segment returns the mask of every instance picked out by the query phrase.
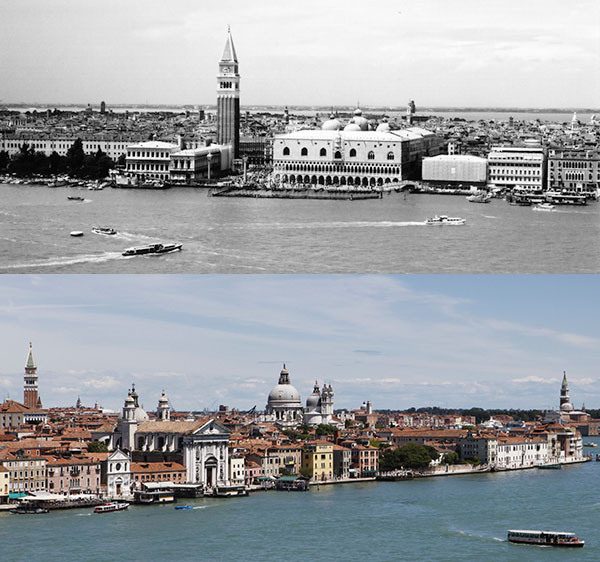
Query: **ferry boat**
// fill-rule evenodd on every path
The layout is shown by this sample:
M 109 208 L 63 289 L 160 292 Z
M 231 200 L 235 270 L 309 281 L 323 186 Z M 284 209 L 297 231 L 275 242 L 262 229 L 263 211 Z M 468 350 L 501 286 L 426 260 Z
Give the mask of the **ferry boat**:
M 425 224 L 428 225 L 466 225 L 466 219 L 457 217 L 449 217 L 445 215 L 435 215 L 434 217 L 426 219 Z
M 491 194 L 485 193 L 477 193 L 479 194 L 474 194 L 466 197 L 467 202 L 480 203 L 490 203 L 492 199 L 493 198 Z
M 555 210 L 555 206 L 549 203 L 540 203 L 532 207 L 532 210 L 537 211 L 553 211 Z
M 122 503 L 111 502 L 101 505 L 94 507 L 94 513 L 106 513 L 120 511 L 128 509 L 129 504 L 124 502 Z
M 68 196 L 67 199 L 71 201 L 83 201 L 85 200 L 84 197 L 78 196 Z
M 558 470 L 562 469 L 562 465 L 559 463 L 545 463 L 547 464 L 543 464 L 537 465 L 537 468 L 542 469 L 551 469 Z
M 134 491 L 134 504 L 146 505 L 164 503 L 172 503 L 176 501 L 173 493 L 171 490 L 164 488 L 162 489 L 154 487 L 145 490 L 138 490 Z
M 135 247 L 129 248 L 123 251 L 122 254 L 124 256 L 132 256 L 152 254 L 164 254 L 182 250 L 182 244 L 158 244 L 153 244 L 145 246 Z
M 83 231 L 71 231 L 70 234 L 70 236 L 75 237 L 81 237 L 84 235 Z
M 574 533 L 568 532 L 529 530 L 508 530 L 508 541 L 514 543 L 548 546 L 567 547 L 583 547 L 585 542 L 577 537 Z
M 91 229 L 93 233 L 105 235 L 116 235 L 117 233 L 118 232 L 114 229 L 109 227 L 95 227 Z

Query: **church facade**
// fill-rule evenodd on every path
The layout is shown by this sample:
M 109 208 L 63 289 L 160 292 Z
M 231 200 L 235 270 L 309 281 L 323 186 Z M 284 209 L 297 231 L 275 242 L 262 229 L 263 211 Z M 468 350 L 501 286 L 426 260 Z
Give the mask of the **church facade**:
M 181 454 L 186 471 L 187 482 L 211 488 L 229 484 L 229 430 L 212 417 L 206 417 L 176 421 L 170 419 L 170 408 L 168 398 L 163 391 L 158 403 L 155 419 L 151 419 L 139 404 L 139 397 L 133 387 L 125 399 L 122 413 L 111 441 L 112 448 L 119 447 L 130 452 L 149 453 L 156 452 Z

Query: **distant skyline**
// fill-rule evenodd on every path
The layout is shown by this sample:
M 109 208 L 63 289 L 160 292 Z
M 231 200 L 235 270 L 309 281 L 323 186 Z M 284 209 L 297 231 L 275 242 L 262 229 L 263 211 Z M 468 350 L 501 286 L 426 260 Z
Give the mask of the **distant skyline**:
M 135 275 L 131 276 L 67 275 L 7 275 L 0 277 L 0 336 L 3 351 L 0 364 L 0 394 L 22 401 L 23 369 L 30 340 L 38 368 L 40 393 L 45 406 L 73 405 L 80 395 L 84 404 L 120 409 L 128 389 L 134 382 L 146 409 L 154 409 L 162 388 L 166 390 L 175 409 L 215 409 L 221 404 L 242 409 L 263 408 L 284 361 L 304 402 L 316 379 L 333 384 L 336 408 L 353 408 L 370 399 L 375 408 L 444 407 L 557 408 L 562 371 L 567 370 L 574 405 L 600 408 L 600 317 L 595 276 L 497 276 L 427 275 L 399 276 L 337 275 Z
M 225 42 L 227 24 L 231 27 L 240 62 L 242 105 L 353 105 L 402 107 L 411 98 L 421 107 L 522 107 L 592 108 L 600 106 L 600 5 L 593 0 L 568 3 L 561 0 L 491 0 L 487 2 L 431 0 L 417 2 L 382 0 L 366 8 L 364 3 L 353 0 L 287 2 L 227 0 L 217 3 L 177 0 L 167 3 L 156 0 L 110 0 L 100 3 L 89 0 L 5 0 L 0 25 L 0 42 L 5 78 L 0 85 L 0 104 L 23 102 L 116 104 L 127 103 L 210 105 L 215 101 L 217 64 Z

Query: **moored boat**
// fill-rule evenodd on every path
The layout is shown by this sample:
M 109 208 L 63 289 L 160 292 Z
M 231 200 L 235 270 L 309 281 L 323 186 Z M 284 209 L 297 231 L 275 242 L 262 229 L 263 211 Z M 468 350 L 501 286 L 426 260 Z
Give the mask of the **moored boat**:
M 105 235 L 114 235 L 118 233 L 115 229 L 108 227 L 95 227 L 91 229 L 93 233 Z
M 71 231 L 70 234 L 70 236 L 75 237 L 81 237 L 84 235 L 83 231 Z
M 106 513 L 120 511 L 128 509 L 129 504 L 125 502 L 120 503 L 114 502 L 110 502 L 105 504 L 94 507 L 94 513 Z
M 163 254 L 178 251 L 182 249 L 182 244 L 162 244 L 153 244 L 145 246 L 134 247 L 126 249 L 122 253 L 123 256 L 132 256 L 154 254 Z
M 559 463 L 547 463 L 543 464 L 537 465 L 537 468 L 542 469 L 562 469 L 562 465 Z
M 433 217 L 427 218 L 425 222 L 426 225 L 466 225 L 466 219 L 457 217 L 449 217 L 445 215 L 436 215 Z
M 49 513 L 49 510 L 44 508 L 39 507 L 22 505 L 10 510 L 10 513 L 15 514 L 44 514 Z
M 514 543 L 548 546 L 567 547 L 583 547 L 585 542 L 577 537 L 576 533 L 566 532 L 550 531 L 528 530 L 508 530 L 508 541 Z
M 540 203 L 532 207 L 532 210 L 537 211 L 553 211 L 555 210 L 555 206 L 549 203 Z
M 487 193 L 483 192 L 485 193 L 479 193 L 468 196 L 466 198 L 468 202 L 479 203 L 490 203 L 493 197 L 491 194 Z

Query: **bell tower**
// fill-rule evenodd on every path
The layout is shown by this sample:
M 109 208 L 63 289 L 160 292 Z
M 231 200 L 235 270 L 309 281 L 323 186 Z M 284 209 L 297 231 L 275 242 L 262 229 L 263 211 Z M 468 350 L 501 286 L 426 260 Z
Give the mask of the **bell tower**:
M 240 91 L 239 87 L 240 79 L 238 61 L 231 33 L 228 26 L 227 38 L 225 48 L 219 64 L 219 73 L 217 77 L 217 143 L 223 145 L 232 144 L 234 159 L 239 157 L 240 98 Z
M 42 406 L 41 400 L 38 393 L 38 381 L 37 368 L 34 361 L 32 353 L 32 345 L 30 341 L 28 354 L 26 362 L 24 380 L 24 398 L 23 403 L 27 408 L 34 409 L 41 408 Z

